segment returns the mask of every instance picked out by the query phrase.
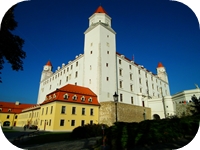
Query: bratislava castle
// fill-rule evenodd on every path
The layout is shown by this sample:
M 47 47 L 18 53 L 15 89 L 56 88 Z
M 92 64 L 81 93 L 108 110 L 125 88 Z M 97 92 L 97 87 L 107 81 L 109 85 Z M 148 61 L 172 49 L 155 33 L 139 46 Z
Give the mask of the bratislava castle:
M 44 66 L 41 77 L 37 102 L 38 104 L 42 103 L 45 99 L 47 94 L 52 92 L 59 88 L 64 86 L 68 84 L 72 84 L 90 88 L 98 97 L 98 102 L 106 102 L 113 101 L 113 94 L 116 92 L 119 96 L 119 102 L 144 107 L 148 106 L 148 100 L 161 98 L 161 97 L 170 95 L 168 80 L 167 74 L 165 68 L 161 63 L 155 64 L 155 69 L 157 65 L 157 74 L 154 74 L 142 65 L 137 64 L 134 60 L 130 60 L 123 55 L 116 52 L 116 33 L 112 27 L 111 17 L 108 14 L 100 5 L 95 12 L 89 19 L 89 25 L 88 29 L 84 33 L 85 36 L 84 41 L 84 54 L 80 54 L 76 56 L 74 60 L 68 61 L 66 65 L 64 62 L 61 66 L 60 65 L 54 73 L 52 70 L 53 68 L 51 63 L 49 60 Z

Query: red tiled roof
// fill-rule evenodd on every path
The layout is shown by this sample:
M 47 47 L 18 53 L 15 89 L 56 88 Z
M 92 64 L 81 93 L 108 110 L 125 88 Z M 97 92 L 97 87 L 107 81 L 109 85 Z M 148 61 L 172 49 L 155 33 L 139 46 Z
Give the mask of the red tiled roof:
M 88 88 L 80 86 L 70 84 L 66 84 L 68 85 L 61 87 L 61 88 L 56 90 L 53 92 L 52 92 L 46 96 L 48 99 L 43 102 L 42 104 L 51 103 L 49 102 L 58 101 L 74 103 L 84 104 L 93 105 L 99 105 L 97 98 L 97 95 Z M 64 95 L 66 94 L 68 95 L 68 99 L 64 99 Z M 73 100 L 73 96 L 77 95 L 77 100 Z M 80 100 L 82 99 L 80 98 L 85 97 L 85 101 Z M 92 98 L 92 100 L 90 103 L 89 99 Z M 50 97 L 52 98 L 49 99 L 49 97 Z
M 95 12 L 96 13 L 103 13 L 107 14 L 107 13 L 103 8 L 102 6 L 99 6 Z
M 19 105 L 16 105 L 15 102 L 6 102 L 0 101 L 0 107 L 2 110 L 0 112 L 3 113 L 18 113 L 16 114 L 21 113 L 22 110 L 26 108 L 28 108 L 34 105 L 35 104 L 25 104 L 19 103 Z M 11 111 L 10 112 L 7 110 L 11 109 Z
M 158 67 L 156 68 L 164 67 L 160 61 L 158 64 Z
M 52 65 L 50 61 L 49 61 L 45 64 L 48 66 L 52 66 Z

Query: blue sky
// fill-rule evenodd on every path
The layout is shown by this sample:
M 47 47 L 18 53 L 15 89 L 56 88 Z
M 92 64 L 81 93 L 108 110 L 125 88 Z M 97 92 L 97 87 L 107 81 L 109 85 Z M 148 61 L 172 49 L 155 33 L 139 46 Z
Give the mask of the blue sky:
M 156 74 L 156 69 L 158 62 L 162 62 L 166 68 L 169 80 L 171 95 L 181 91 L 195 88 L 194 83 L 200 85 L 200 57 L 200 34 L 198 21 L 192 10 L 188 7 L 178 2 L 173 2 L 166 0 L 109 0 L 68 0 L 62 1 L 50 0 L 31 0 L 33 1 L 19 3 L 15 10 L 15 19 L 18 23 L 18 26 L 14 32 L 26 41 L 23 48 L 27 55 L 24 61 L 24 71 L 12 71 L 10 64 L 5 63 L 1 76 L 3 83 L 0 83 L 0 101 L 19 101 L 22 103 L 36 103 L 42 68 L 50 58 L 53 65 L 54 70 L 63 63 L 67 63 L 69 60 L 73 60 L 77 54 L 83 53 L 84 41 L 84 32 L 88 27 L 88 18 L 91 16 L 101 3 L 102 7 L 106 10 L 108 14 L 112 19 L 112 27 L 117 33 L 116 37 L 117 47 L 117 52 L 122 54 L 131 59 L 133 54 L 136 62 Z

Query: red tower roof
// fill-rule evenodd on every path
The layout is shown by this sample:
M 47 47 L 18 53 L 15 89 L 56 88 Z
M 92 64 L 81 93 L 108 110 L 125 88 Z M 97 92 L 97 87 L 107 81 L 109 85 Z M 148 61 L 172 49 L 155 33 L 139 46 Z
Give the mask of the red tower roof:
M 50 61 L 49 61 L 45 64 L 48 66 L 52 66 L 52 65 Z
M 160 61 L 158 64 L 158 67 L 156 68 L 164 67 Z
M 103 8 L 102 6 L 99 6 L 95 12 L 96 13 L 103 13 L 107 14 L 107 13 Z

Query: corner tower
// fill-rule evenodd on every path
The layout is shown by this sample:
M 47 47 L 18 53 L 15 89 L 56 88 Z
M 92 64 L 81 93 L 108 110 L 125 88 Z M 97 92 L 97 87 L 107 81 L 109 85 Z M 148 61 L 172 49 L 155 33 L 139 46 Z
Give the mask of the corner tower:
M 88 29 L 84 32 L 85 36 L 84 45 L 84 79 L 83 77 L 84 82 L 83 83 L 85 87 L 88 87 L 99 96 L 98 97 L 99 102 L 106 101 L 113 101 L 113 97 L 112 96 L 113 94 L 116 90 L 116 32 L 112 29 L 111 24 L 111 18 L 108 14 L 103 8 L 102 6 L 99 6 L 89 19 L 89 25 Z
M 47 65 L 44 65 L 41 77 L 41 81 L 42 81 L 53 74 L 52 69 L 53 69 L 52 65 L 50 61 L 49 61 L 45 64 Z
M 168 79 L 165 67 L 163 66 L 161 62 L 159 62 L 157 68 L 157 74 L 159 78 L 168 83 Z

